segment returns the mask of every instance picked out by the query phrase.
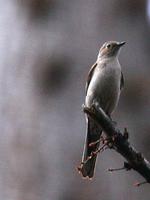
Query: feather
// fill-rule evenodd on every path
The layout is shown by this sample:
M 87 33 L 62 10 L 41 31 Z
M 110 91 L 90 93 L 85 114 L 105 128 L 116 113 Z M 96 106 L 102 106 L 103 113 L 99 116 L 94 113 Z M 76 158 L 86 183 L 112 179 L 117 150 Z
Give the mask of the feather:
M 88 74 L 86 85 L 86 95 L 87 93 L 88 87 L 92 78 L 94 71 L 97 65 L 97 62 L 95 62 L 92 66 Z

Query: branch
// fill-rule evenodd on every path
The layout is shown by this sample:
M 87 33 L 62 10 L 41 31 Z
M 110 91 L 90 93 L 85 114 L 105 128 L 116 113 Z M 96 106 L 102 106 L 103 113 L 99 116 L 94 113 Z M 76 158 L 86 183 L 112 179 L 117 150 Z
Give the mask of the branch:
M 114 149 L 126 159 L 128 163 L 125 162 L 125 168 L 128 169 L 133 169 L 143 176 L 146 180 L 146 182 L 150 183 L 150 163 L 145 159 L 141 153 L 136 151 L 130 144 L 128 140 L 128 137 L 125 136 L 126 134 L 123 135 L 120 130 L 117 129 L 112 121 L 106 114 L 99 106 L 94 104 L 91 108 L 83 106 L 83 111 L 97 123 L 103 130 L 108 138 L 112 138 L 111 139 L 113 143 L 113 149 Z

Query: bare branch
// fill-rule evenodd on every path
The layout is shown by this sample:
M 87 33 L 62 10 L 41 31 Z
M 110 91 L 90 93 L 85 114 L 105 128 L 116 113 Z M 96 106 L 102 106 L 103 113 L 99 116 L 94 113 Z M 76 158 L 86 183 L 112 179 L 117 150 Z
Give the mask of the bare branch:
M 114 149 L 126 159 L 128 163 L 128 169 L 134 169 L 146 179 L 146 182 L 150 183 L 150 163 L 145 159 L 141 153 L 136 151 L 130 144 L 128 140 L 128 134 L 126 128 L 124 134 L 122 134 L 120 130 L 116 128 L 113 122 L 106 114 L 101 108 L 94 104 L 91 108 L 83 106 L 83 111 L 97 123 L 103 130 L 108 138 L 111 138 L 111 141 L 113 141 L 113 149 Z

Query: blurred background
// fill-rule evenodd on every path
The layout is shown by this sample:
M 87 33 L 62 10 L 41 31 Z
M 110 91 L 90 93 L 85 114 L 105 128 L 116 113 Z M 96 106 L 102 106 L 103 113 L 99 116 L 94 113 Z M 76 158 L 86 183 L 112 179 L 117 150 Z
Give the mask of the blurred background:
M 122 130 L 127 127 L 130 134 L 130 140 L 134 147 L 140 151 L 150 160 L 150 80 L 150 0 L 100 0 L 68 0 L 0 0 L 0 131 L 1 135 L 0 144 L 0 199 L 7 200 L 91 200 L 123 200 L 128 199 L 133 200 L 148 199 L 150 194 L 149 184 L 136 188 L 132 185 L 137 181 L 143 181 L 143 178 L 134 171 L 108 173 L 107 169 L 111 167 L 121 167 L 124 160 L 113 151 L 108 150 L 99 155 L 96 172 L 93 181 L 83 180 L 76 170 L 76 166 L 80 163 L 81 159 L 85 134 L 85 117 L 80 109 L 85 97 L 85 82 L 90 66 L 95 62 L 100 46 L 107 40 L 127 41 L 120 55 L 120 61 L 125 78 L 125 87 L 118 106 L 112 118 L 118 123 L 118 127 Z

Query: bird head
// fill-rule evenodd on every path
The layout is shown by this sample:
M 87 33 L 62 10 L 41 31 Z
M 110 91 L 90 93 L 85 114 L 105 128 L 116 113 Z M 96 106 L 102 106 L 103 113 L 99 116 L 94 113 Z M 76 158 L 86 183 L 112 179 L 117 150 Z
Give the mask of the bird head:
M 117 56 L 121 47 L 125 44 L 124 40 L 123 42 L 111 41 L 107 41 L 109 42 L 105 42 L 100 49 L 99 56 L 100 57 L 106 58 L 113 57 Z

